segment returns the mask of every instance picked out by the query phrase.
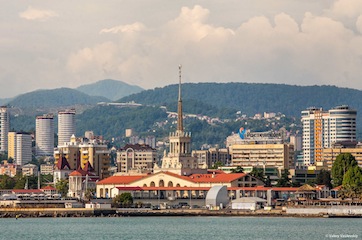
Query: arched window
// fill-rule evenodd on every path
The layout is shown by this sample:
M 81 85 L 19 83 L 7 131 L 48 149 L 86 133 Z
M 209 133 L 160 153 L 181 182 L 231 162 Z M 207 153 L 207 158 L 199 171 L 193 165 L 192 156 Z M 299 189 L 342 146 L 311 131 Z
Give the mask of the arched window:
M 155 187 L 155 182 L 152 181 L 150 184 L 150 187 Z
M 147 184 L 143 184 L 143 187 L 147 187 Z
M 159 187 L 164 187 L 164 181 L 161 179 L 159 182 Z
M 171 181 L 168 182 L 168 187 L 173 187 L 173 182 Z
M 179 182 L 177 185 L 176 183 L 176 187 L 180 187 L 180 186 Z

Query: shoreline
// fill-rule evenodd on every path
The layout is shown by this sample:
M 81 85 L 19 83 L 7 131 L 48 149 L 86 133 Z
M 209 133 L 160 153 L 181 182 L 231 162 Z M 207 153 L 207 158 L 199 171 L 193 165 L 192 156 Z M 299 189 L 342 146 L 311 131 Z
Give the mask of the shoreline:
M 204 217 L 202 216 L 209 217 L 284 217 L 307 218 L 362 218 L 362 214 L 327 214 L 323 213 L 313 214 L 303 214 L 287 213 L 281 210 L 264 211 L 264 210 L 251 211 L 247 210 L 232 210 L 228 209 L 224 210 L 203 210 L 187 209 L 177 210 L 169 209 L 161 210 L 139 209 L 122 209 L 118 208 L 106 209 L 96 209 L 74 208 L 26 208 L 6 209 L 2 208 L 0 211 L 0 218 L 35 218 L 42 217 L 55 218 L 78 217 Z

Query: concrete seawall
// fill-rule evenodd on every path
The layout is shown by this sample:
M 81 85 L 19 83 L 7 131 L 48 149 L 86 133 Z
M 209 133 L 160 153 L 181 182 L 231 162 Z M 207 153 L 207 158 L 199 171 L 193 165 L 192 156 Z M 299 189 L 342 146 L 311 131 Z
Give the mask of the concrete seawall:
M 331 206 L 333 207 L 317 208 L 313 207 L 299 208 L 287 208 L 286 210 L 286 214 L 308 215 L 319 215 L 340 216 L 362 216 L 362 207 L 360 206 Z
M 226 209 L 217 211 L 213 211 L 204 209 L 168 209 L 164 210 L 138 209 L 96 209 L 74 208 L 4 208 L 0 209 L 0 218 L 15 218 L 38 217 L 126 217 L 124 216 L 131 217 L 131 216 L 138 217 L 146 216 L 150 217 L 155 216 L 216 216 L 225 217 L 231 216 L 235 217 L 237 216 L 244 217 L 362 217 L 362 207 L 339 207 L 337 208 L 287 208 L 286 211 L 278 210 L 265 211 L 265 210 L 250 211 L 244 210 L 234 210 Z

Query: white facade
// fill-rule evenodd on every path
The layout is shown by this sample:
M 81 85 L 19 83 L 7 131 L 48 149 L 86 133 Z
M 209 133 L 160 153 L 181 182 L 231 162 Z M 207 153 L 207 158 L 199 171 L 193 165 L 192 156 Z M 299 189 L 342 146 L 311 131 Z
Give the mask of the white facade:
M 8 142 L 9 123 L 9 114 L 8 110 L 6 106 L 1 106 L 0 109 L 0 152 L 3 152 L 8 150 L 7 142 Z
M 52 114 L 47 115 L 39 116 L 36 119 L 36 155 L 39 156 L 52 156 L 54 151 L 54 119 Z
M 312 108 L 302 111 L 303 139 L 303 159 L 304 165 L 310 165 L 317 161 L 322 161 L 322 150 L 325 148 L 331 148 L 333 143 L 347 141 L 356 141 L 356 121 L 357 111 L 345 105 L 334 108 L 328 111 L 325 111 L 321 108 Z
M 68 142 L 69 142 L 71 137 L 74 133 L 75 136 L 75 111 L 73 108 L 72 110 L 60 111 L 58 113 L 58 145 L 63 145 Z
M 15 147 L 16 151 L 16 155 L 14 159 L 14 160 L 16 164 L 22 166 L 32 160 L 32 138 L 30 134 L 26 133 L 17 133 L 16 136 L 16 145 Z

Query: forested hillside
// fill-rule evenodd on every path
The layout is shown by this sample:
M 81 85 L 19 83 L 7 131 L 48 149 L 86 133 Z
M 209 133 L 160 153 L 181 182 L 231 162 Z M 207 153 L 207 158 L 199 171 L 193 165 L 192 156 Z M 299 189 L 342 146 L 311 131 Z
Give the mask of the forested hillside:
M 8 105 L 25 109 L 44 109 L 49 108 L 64 107 L 78 105 L 94 105 L 99 102 L 103 101 L 107 101 L 108 99 L 104 97 L 100 97 L 90 96 L 79 91 L 73 89 L 67 88 L 58 88 L 60 89 L 44 90 L 39 90 L 23 94 L 18 96 L 8 103 Z
M 263 84 L 241 83 L 186 83 L 182 85 L 182 96 L 183 100 L 194 100 L 222 109 L 227 108 L 234 109 L 250 116 L 257 113 L 270 112 L 280 112 L 288 116 L 300 117 L 301 111 L 309 107 L 321 107 L 328 109 L 340 105 L 349 105 L 360 113 L 362 112 L 362 105 L 358 103 L 362 102 L 362 91 L 332 86 L 298 86 L 279 84 Z M 147 104 L 168 105 L 173 102 L 172 106 L 177 107 L 174 103 L 177 99 L 178 89 L 178 85 L 170 85 L 163 88 L 156 88 L 152 90 L 148 90 L 122 98 L 118 102 L 123 102 L 134 101 L 138 103 Z

